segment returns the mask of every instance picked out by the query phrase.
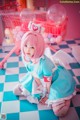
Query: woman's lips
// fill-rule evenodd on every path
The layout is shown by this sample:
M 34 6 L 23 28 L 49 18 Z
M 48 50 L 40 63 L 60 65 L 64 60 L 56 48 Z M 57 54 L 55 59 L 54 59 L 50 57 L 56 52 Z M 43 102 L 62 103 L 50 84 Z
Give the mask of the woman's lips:
M 25 53 L 28 55 L 30 55 L 30 53 Z

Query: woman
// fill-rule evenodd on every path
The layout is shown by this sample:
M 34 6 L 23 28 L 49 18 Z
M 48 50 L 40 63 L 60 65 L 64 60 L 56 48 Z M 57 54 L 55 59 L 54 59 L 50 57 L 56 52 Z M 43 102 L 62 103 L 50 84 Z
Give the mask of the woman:
M 64 68 L 63 66 L 54 64 L 45 54 L 44 56 L 45 47 L 45 43 L 43 38 L 41 34 L 34 32 L 28 32 L 23 36 L 21 45 L 22 59 L 27 71 L 26 75 L 22 78 L 17 86 L 15 86 L 14 91 L 15 94 L 18 95 L 24 95 L 27 100 L 32 103 L 39 103 L 51 105 L 54 112 L 57 116 L 64 116 L 67 112 L 69 108 L 71 99 L 75 94 L 75 85 L 76 85 L 75 81 L 72 76 L 69 72 L 69 71 Z

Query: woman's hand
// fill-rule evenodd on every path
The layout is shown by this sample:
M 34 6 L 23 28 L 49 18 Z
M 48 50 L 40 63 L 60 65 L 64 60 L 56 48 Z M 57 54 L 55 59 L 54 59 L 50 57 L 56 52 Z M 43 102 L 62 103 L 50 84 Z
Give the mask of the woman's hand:
M 42 84 L 38 86 L 37 89 L 38 90 L 43 90 L 43 88 Z
M 46 95 L 45 97 L 40 99 L 39 103 L 44 104 L 42 105 L 46 105 L 46 103 L 45 103 L 48 98 Z

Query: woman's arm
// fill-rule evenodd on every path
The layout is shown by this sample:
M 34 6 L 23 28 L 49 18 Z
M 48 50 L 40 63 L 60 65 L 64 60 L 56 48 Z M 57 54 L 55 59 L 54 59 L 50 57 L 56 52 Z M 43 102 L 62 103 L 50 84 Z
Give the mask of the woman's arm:
M 40 103 L 45 105 L 48 98 L 48 97 L 50 90 L 51 83 L 52 77 L 51 76 L 49 77 L 44 77 L 44 82 L 45 86 L 43 87 L 46 87 L 42 89 L 46 90 L 43 92 L 46 92 L 44 96 L 44 97 L 41 98 L 39 102 L 40 102 Z
M 34 78 L 38 86 L 42 85 L 42 84 L 40 80 L 41 79 L 36 78 Z
M 47 76 L 45 77 L 44 75 L 44 79 L 45 85 L 47 91 L 46 91 L 48 95 L 50 91 L 50 89 L 52 78 L 51 76 Z

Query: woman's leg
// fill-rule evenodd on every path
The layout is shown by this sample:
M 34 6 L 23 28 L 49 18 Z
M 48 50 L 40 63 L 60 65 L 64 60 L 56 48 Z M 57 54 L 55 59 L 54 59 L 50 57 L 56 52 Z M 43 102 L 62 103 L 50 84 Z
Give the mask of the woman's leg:
M 62 103 L 57 105 L 53 104 L 52 107 L 53 110 L 55 115 L 59 116 L 63 116 L 66 115 L 67 111 L 68 112 L 70 105 L 70 100 L 64 100 L 66 101 Z
M 15 95 L 20 95 L 18 96 L 22 95 L 22 90 L 20 89 L 21 85 L 19 84 L 18 84 L 14 87 L 13 92 Z
M 19 84 L 18 84 L 14 87 L 13 92 L 14 94 L 20 96 L 25 96 L 23 97 L 31 103 L 35 103 L 38 104 L 39 103 L 38 100 L 33 98 L 28 91 L 25 91 L 27 90 L 23 88 L 22 90 L 21 87 L 22 89 L 21 85 Z

